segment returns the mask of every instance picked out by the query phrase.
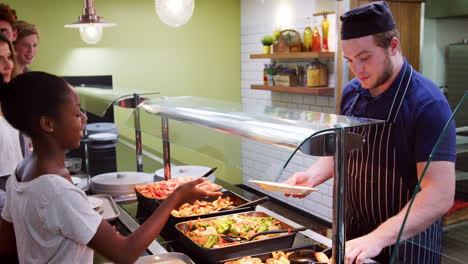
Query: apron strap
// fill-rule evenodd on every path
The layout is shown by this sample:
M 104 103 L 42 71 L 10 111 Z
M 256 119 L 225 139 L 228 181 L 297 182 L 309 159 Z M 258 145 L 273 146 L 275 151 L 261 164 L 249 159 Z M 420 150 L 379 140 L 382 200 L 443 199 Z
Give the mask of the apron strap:
M 352 116 L 352 111 L 353 111 L 356 104 L 359 98 L 360 94 L 358 92 L 356 96 L 353 101 L 353 102 L 348 110 L 345 115 L 348 116 Z
M 412 79 L 413 71 L 412 66 L 407 63 L 405 63 L 405 67 L 403 76 L 399 84 L 397 92 L 395 94 L 393 102 L 391 107 L 386 121 L 392 123 L 394 123 L 399 112 L 401 107 L 402 103 Z

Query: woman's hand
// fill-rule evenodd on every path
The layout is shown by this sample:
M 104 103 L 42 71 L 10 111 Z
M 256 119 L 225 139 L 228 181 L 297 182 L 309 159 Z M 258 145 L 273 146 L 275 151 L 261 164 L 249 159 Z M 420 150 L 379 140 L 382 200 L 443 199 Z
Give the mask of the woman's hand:
M 213 191 L 209 191 L 196 186 L 202 183 L 207 180 L 204 178 L 198 178 L 198 179 L 181 184 L 174 192 L 174 195 L 177 195 L 182 201 L 199 199 L 205 197 L 214 197 L 222 195 L 222 193 L 221 192 Z

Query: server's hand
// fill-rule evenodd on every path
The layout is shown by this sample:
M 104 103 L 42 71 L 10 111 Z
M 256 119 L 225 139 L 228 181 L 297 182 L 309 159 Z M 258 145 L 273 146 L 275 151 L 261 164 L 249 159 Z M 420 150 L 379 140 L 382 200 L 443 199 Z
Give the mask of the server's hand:
M 345 247 L 345 263 L 348 264 L 356 263 L 357 264 L 362 264 L 366 259 L 370 259 L 377 256 L 382 250 L 385 246 L 383 242 L 376 237 L 371 234 L 366 235 L 346 242 Z
M 312 179 L 311 175 L 310 175 L 306 172 L 297 172 L 290 178 L 284 182 L 286 184 L 300 186 L 311 187 L 315 187 L 311 179 Z M 291 196 L 298 198 L 303 198 L 307 195 L 293 195 Z M 285 194 L 286 197 L 288 197 L 292 194 Z

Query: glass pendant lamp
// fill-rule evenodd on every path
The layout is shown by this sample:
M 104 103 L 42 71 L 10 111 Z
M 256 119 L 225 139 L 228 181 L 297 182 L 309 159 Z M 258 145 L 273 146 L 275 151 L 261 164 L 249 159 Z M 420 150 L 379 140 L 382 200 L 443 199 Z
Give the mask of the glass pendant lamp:
M 157 15 L 158 15 L 162 22 L 172 27 L 179 27 L 187 23 L 190 19 L 193 13 L 194 7 L 194 0 L 155 0 L 156 10 Z
M 63 27 L 70 28 L 79 28 L 80 32 L 80 36 L 83 41 L 88 44 L 96 44 L 101 40 L 103 32 L 103 27 L 111 27 L 116 25 L 115 23 L 107 22 L 97 15 L 94 6 L 93 0 L 84 0 L 83 15 L 79 16 L 78 21 L 70 24 L 67 24 Z

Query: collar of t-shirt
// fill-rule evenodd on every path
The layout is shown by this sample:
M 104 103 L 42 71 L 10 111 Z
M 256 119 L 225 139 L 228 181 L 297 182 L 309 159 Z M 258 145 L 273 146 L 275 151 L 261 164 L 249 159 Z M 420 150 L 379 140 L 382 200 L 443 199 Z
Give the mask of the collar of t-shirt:
M 358 116 L 376 119 L 385 120 L 387 119 L 389 110 L 393 101 L 395 95 L 402 80 L 405 70 L 409 65 L 405 58 L 403 58 L 404 62 L 397 76 L 393 82 L 387 90 L 381 94 L 373 98 L 368 89 L 364 89 L 360 83 L 354 88 L 355 92 L 359 93 L 361 95 L 353 111 L 353 115 Z

